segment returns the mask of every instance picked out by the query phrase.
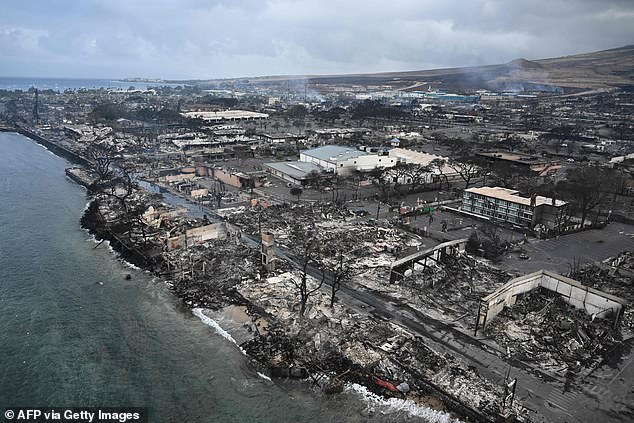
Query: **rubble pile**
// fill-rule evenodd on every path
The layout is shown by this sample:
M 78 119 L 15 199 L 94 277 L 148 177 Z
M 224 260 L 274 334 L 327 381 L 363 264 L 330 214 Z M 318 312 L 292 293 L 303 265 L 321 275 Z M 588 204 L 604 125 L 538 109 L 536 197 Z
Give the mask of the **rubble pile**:
M 311 297 L 304 318 L 299 318 L 299 304 L 296 292 L 296 288 L 290 280 L 294 275 L 290 272 L 284 272 L 261 280 L 253 279 L 244 280 L 238 289 L 239 293 L 262 312 L 272 322 L 267 335 L 243 345 L 246 351 L 270 369 L 291 368 L 302 368 L 308 373 L 327 373 L 337 375 L 354 370 L 356 372 L 381 358 L 381 354 L 373 351 L 367 346 L 372 344 L 371 339 L 380 344 L 395 333 L 381 326 L 372 318 L 365 318 L 340 303 L 336 303 L 333 308 L 329 307 L 329 297 L 326 291 L 318 291 Z M 310 285 L 314 287 L 318 282 L 311 278 Z
M 615 328 L 612 321 L 593 317 L 586 314 L 584 310 L 576 309 L 565 302 L 562 297 L 550 291 L 540 288 L 522 295 L 513 307 L 506 308 L 486 327 L 485 332 L 491 335 L 501 346 L 507 350 L 509 355 L 519 360 L 538 364 L 543 368 L 561 376 L 568 376 L 586 369 L 591 369 L 602 363 L 616 363 L 623 352 L 622 334 L 619 328 Z
M 306 318 L 300 319 L 297 312 L 298 306 L 293 284 L 287 280 L 293 276 L 289 271 L 262 280 L 246 280 L 239 286 L 239 292 L 250 302 L 262 310 L 272 322 L 268 334 L 241 345 L 247 352 L 268 368 L 273 375 L 304 377 L 311 375 L 320 382 L 322 376 L 329 382 L 319 384 L 330 393 L 341 382 L 352 382 L 364 385 L 372 392 L 383 395 L 422 399 L 450 394 L 453 398 L 447 396 L 440 399 L 446 404 L 455 401 L 454 408 L 467 407 L 487 414 L 496 412 L 501 394 L 500 388 L 483 379 L 476 372 L 450 355 L 438 353 L 403 328 L 381 318 L 363 315 L 340 303 L 336 303 L 334 308 L 329 308 L 328 294 L 319 292 L 311 298 Z M 523 410 L 518 406 L 516 411 L 521 414 Z
M 115 243 L 114 247 L 121 252 L 123 258 L 168 278 L 170 286 L 183 301 L 192 308 L 200 307 L 218 309 L 229 304 L 245 304 L 244 300 L 234 289 L 244 278 L 255 277 L 256 254 L 251 250 L 246 249 L 238 242 L 235 236 L 219 239 L 211 239 L 195 245 L 190 241 L 186 248 L 169 249 L 167 241 L 172 237 L 185 233 L 189 229 L 209 224 L 205 219 L 194 219 L 165 205 L 158 195 L 134 188 L 124 200 L 106 193 L 96 193 L 94 199 L 82 219 L 82 224 L 87 228 L 99 239 L 107 239 Z
M 242 305 L 246 303 L 236 289 L 243 279 L 255 277 L 256 271 L 255 265 L 256 261 L 254 252 L 228 239 L 210 240 L 200 245 L 163 253 L 165 265 L 162 272 L 172 277 L 171 286 L 177 295 L 191 308 L 202 307 L 216 310 L 229 304 Z
M 469 329 L 473 328 L 478 309 L 478 305 L 481 298 L 505 283 L 508 276 L 503 272 L 489 266 L 485 263 L 464 255 L 446 256 L 443 261 L 413 274 L 410 281 L 406 280 L 402 287 L 411 291 L 413 300 L 412 305 L 440 320 L 457 322 Z
M 351 237 L 357 242 L 357 248 L 359 243 L 370 243 L 365 245 L 375 251 L 386 251 L 395 252 L 403 245 L 412 245 L 412 235 L 399 230 L 384 222 L 369 223 L 359 219 L 345 208 L 325 203 L 320 205 L 304 204 L 288 204 L 274 205 L 264 209 L 258 208 L 244 208 L 241 213 L 230 214 L 229 221 L 241 227 L 245 233 L 256 235 L 263 229 L 275 235 L 275 239 L 282 243 L 288 238 L 292 228 L 296 226 L 308 228 L 314 226 L 320 229 L 321 233 L 327 234 L 329 242 L 335 242 L 339 239 L 338 234 L 347 233 L 352 233 Z
M 479 376 L 473 367 L 466 366 L 451 355 L 438 353 L 418 339 L 410 337 L 394 355 L 386 357 L 383 367 L 388 375 L 398 380 L 399 374 L 408 374 L 410 386 L 420 392 L 429 392 L 431 388 L 442 389 L 442 391 L 450 393 L 456 398 L 485 414 L 495 414 L 498 409 L 502 392 L 501 387 L 490 382 Z M 516 404 L 514 408 L 517 415 L 525 414 L 524 408 Z
M 238 236 L 229 232 L 225 237 L 192 244 L 192 238 L 177 248 L 169 248 L 169 240 L 189 229 L 206 223 L 164 210 L 160 201 L 136 193 L 128 199 L 141 211 L 135 219 L 128 218 L 116 198 L 100 197 L 97 213 L 113 232 L 159 250 L 161 261 L 153 270 L 167 277 L 173 290 L 189 307 L 206 313 L 221 312 L 234 305 L 244 308 L 245 320 L 239 324 L 245 334 L 241 347 L 274 377 L 312 378 L 327 392 L 340 392 L 347 382 L 361 384 L 377 394 L 418 399 L 428 396 L 441 399 L 444 404 L 464 415 L 470 410 L 494 414 L 500 391 L 452 356 L 436 352 L 396 324 L 356 309 L 346 301 L 336 301 L 331 308 L 329 287 L 314 292 L 307 301 L 305 313 L 301 317 L 297 283 L 301 276 L 281 259 L 273 271 L 259 268 L 259 252 L 244 247 Z M 278 206 L 265 213 L 249 210 L 231 217 L 253 234 L 259 233 L 261 226 L 274 233 L 282 246 L 290 249 L 291 224 L 312 225 L 324 242 L 345 249 L 346 258 L 358 272 L 351 283 L 366 284 L 368 279 L 377 285 L 387 285 L 389 264 L 396 258 L 397 245 L 417 246 L 419 239 L 387 226 L 372 225 L 346 215 L 345 209 L 328 206 L 313 209 L 309 206 Z M 471 280 L 460 282 L 468 271 L 463 257 L 436 270 L 434 286 L 425 289 L 453 290 L 436 296 L 449 304 L 450 296 L 489 290 L 488 285 L 475 289 Z M 319 281 L 307 274 L 310 290 L 318 286 Z M 341 217 L 341 221 L 332 221 L 333 214 Z M 476 274 L 486 273 L 476 265 Z M 396 285 L 390 289 L 405 289 Z M 146 204 L 154 205 L 150 211 Z
M 315 228 L 322 243 L 332 250 L 341 250 L 345 252 L 345 260 L 355 275 L 355 282 L 361 285 L 376 283 L 382 285 L 388 280 L 390 264 L 397 258 L 398 252 L 405 246 L 415 247 L 422 244 L 419 237 L 395 228 L 387 222 L 377 222 L 371 223 L 358 219 L 355 215 L 344 208 L 328 204 L 319 205 L 293 204 L 284 204 L 269 207 L 265 209 L 243 209 L 241 213 L 234 213 L 229 218 L 230 222 L 241 227 L 245 233 L 256 235 L 262 230 L 273 234 L 280 246 L 293 251 L 290 238 L 294 228 Z
M 626 251 L 614 258 L 607 259 L 602 263 L 590 264 L 573 273 L 571 277 L 576 280 L 585 285 L 622 298 L 634 305 L 634 252 Z M 630 306 L 625 309 L 621 322 L 623 330 L 632 333 L 634 332 L 634 309 Z
M 291 225 L 309 226 L 323 220 L 332 219 L 339 222 L 345 221 L 349 214 L 345 208 L 341 208 L 333 205 L 327 204 L 314 205 L 310 204 L 282 204 L 278 205 L 273 205 L 265 208 L 259 207 L 243 208 L 240 213 L 234 213 L 229 216 L 229 220 L 242 228 L 244 232 L 255 235 L 259 233 L 260 226 L 279 236 L 287 233 L 290 229 Z
M 126 200 L 126 208 L 122 207 L 121 201 L 114 197 L 102 194 L 96 195 L 88 206 L 81 219 L 81 226 L 91 232 L 98 241 L 108 240 L 114 248 L 120 251 L 123 258 L 137 265 L 153 268 L 160 265 L 162 258 L 161 254 L 164 242 L 163 231 L 146 225 L 142 219 L 142 214 L 150 204 L 160 205 L 160 200 L 156 195 L 135 189 Z
M 490 266 L 486 261 L 472 258 L 466 255 L 446 256 L 440 264 L 430 259 L 425 266 L 419 263 L 415 264 L 413 273 L 396 284 L 387 284 L 383 282 L 389 278 L 390 257 L 386 256 L 385 268 L 371 269 L 359 276 L 365 285 L 400 300 L 406 301 L 409 306 L 438 320 L 461 326 L 468 330 L 473 330 L 478 309 L 480 299 L 496 289 L 508 280 L 508 275 L 504 272 Z M 380 256 L 372 260 L 381 260 Z M 380 278 L 378 283 L 372 282 Z

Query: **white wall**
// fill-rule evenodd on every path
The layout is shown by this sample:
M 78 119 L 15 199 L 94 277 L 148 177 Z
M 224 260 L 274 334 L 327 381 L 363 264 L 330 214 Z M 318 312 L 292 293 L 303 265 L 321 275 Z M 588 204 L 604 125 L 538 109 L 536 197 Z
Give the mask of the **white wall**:
M 336 173 L 344 175 L 352 173 L 356 170 L 367 171 L 380 167 L 387 167 L 385 168 L 393 167 L 396 163 L 396 159 L 388 156 L 370 155 L 359 156 L 359 157 L 337 162 Z
M 487 296 L 481 299 L 481 312 L 478 318 L 479 325 L 484 325 L 500 313 L 504 307 L 514 305 L 518 295 L 541 287 L 557 293 L 568 303 L 577 308 L 583 309 L 589 314 L 604 317 L 613 313 L 619 314 L 626 303 L 625 300 L 583 285 L 574 280 L 543 270 L 513 279 Z
M 300 152 L 300 161 L 311 163 L 313 163 L 320 166 L 325 169 L 336 169 L 336 165 L 335 163 L 319 159 L 305 154 Z

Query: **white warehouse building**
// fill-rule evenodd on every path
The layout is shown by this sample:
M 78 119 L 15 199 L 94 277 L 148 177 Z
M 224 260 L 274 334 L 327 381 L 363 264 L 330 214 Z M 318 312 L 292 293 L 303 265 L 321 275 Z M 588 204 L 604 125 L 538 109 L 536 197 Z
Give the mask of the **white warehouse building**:
M 397 159 L 389 156 L 366 152 L 349 147 L 334 145 L 328 145 L 308 150 L 300 151 L 300 161 L 316 164 L 321 167 L 326 171 L 340 175 L 348 175 L 356 171 L 369 171 L 379 167 L 392 167 L 397 164 Z

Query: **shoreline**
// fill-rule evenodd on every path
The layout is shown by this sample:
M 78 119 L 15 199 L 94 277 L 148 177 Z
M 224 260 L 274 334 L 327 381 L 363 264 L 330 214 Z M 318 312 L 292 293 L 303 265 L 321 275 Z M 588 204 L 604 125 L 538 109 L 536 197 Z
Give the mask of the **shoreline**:
M 292 342 L 282 327 L 276 324 L 278 330 L 266 339 L 255 337 L 241 343 L 234 340 L 230 332 L 207 314 L 219 312 L 228 307 L 242 306 L 248 310 L 248 315 L 253 319 L 274 319 L 258 306 L 237 292 L 226 293 L 218 292 L 211 304 L 205 304 L 202 296 L 180 291 L 177 281 L 168 280 L 170 289 L 201 322 L 213 328 L 217 334 L 232 342 L 255 365 L 258 372 L 269 378 L 276 379 L 297 379 L 312 382 L 316 376 L 303 367 L 297 367 L 290 363 L 284 362 L 271 366 L 270 357 L 261 351 Z M 425 389 L 416 397 L 423 400 L 417 402 L 403 395 L 387 395 L 373 382 L 372 375 L 360 367 L 354 365 L 348 369 L 355 368 L 354 374 L 341 387 L 333 392 L 339 393 L 352 383 L 361 386 L 371 394 L 388 402 L 394 400 L 409 402 L 414 406 L 447 416 L 447 420 L 430 420 L 433 421 L 460 421 L 465 418 L 471 421 L 493 421 L 493 419 L 455 398 L 429 380 L 418 379 Z M 112 245 L 113 249 L 127 262 L 125 244 L 120 243 Z M 155 269 L 148 269 L 147 264 L 139 261 L 138 266 L 143 270 L 151 272 L 163 280 L 165 276 L 157 273 Z M 335 367 L 326 370 L 337 380 L 340 370 Z M 328 396 L 327 380 L 316 384 Z M 245 323 L 234 320 L 236 324 Z M 425 398 L 432 398 L 431 402 Z
M 377 405 L 383 407 L 396 411 L 408 413 L 410 417 L 417 417 L 424 418 L 428 421 L 434 423 L 459 423 L 463 421 L 457 418 L 450 413 L 433 407 L 434 405 L 438 408 L 440 404 L 434 404 L 418 403 L 413 400 L 406 398 L 385 397 L 370 391 L 366 386 L 352 382 L 346 382 L 343 387 L 343 393 L 354 393 L 360 395 L 362 400 L 369 406 Z M 233 337 L 230 331 L 225 329 L 220 323 L 205 313 L 205 309 L 199 308 L 193 308 L 192 313 L 201 320 L 202 323 L 214 329 L 217 334 L 236 346 L 243 354 L 251 360 L 254 360 Z M 261 372 L 256 369 L 257 375 L 263 379 L 274 383 L 273 378 Z M 234 319 L 235 324 L 241 323 Z M 315 377 L 318 375 L 311 375 L 308 377 Z
M 453 413 L 442 410 L 446 404 L 443 400 L 417 402 L 412 399 L 381 395 L 370 390 L 368 386 L 355 382 L 345 382 L 342 392 L 358 394 L 363 402 L 369 407 L 377 406 L 389 408 L 391 411 L 407 413 L 410 417 L 418 417 L 430 422 L 447 423 L 459 423 L 463 421 Z M 317 376 L 305 372 L 295 373 L 292 368 L 281 367 L 277 368 L 267 368 L 242 346 L 250 341 L 239 343 L 232 334 L 230 329 L 226 329 L 214 318 L 209 315 L 231 307 L 241 307 L 252 310 L 257 307 L 245 298 L 248 305 L 233 303 L 219 310 L 203 307 L 192 307 L 184 298 L 177 294 L 176 297 L 182 301 L 184 306 L 205 325 L 213 329 L 216 334 L 235 346 L 254 366 L 255 371 L 259 378 L 273 382 L 277 379 L 294 379 L 310 383 L 311 378 Z M 115 248 L 109 239 L 105 239 L 108 244 L 108 249 L 125 265 L 130 266 L 137 270 L 151 273 L 160 280 L 168 283 L 168 289 L 175 293 L 171 283 L 143 265 L 140 267 L 128 261 L 119 243 Z M 242 319 L 232 314 L 232 323 L 239 325 L 246 323 Z M 99 243 L 98 237 L 87 228 L 83 228 L 93 237 L 93 242 Z M 324 396 L 329 394 L 323 391 L 324 387 L 318 385 Z
M 12 127 L 8 126 L 0 126 L 0 132 L 7 132 L 20 134 L 45 147 L 54 154 L 69 161 L 69 162 L 88 167 L 92 167 L 92 163 L 86 158 L 56 143 L 45 138 L 29 129 L 17 125 Z
M 95 202 L 94 197 L 87 206 L 81 219 L 81 227 L 87 230 L 97 241 L 108 240 L 110 248 L 118 254 L 120 259 L 144 271 L 150 272 L 163 280 L 174 282 L 165 279 L 165 275 L 157 272 L 161 259 L 150 258 L 129 244 L 117 234 L 96 220 L 86 217 L 95 214 L 94 206 Z M 492 421 L 490 418 L 458 400 L 434 385 L 431 381 L 423 380 L 427 393 L 437 398 L 441 398 L 440 401 L 449 411 L 436 410 L 424 402 L 420 403 L 410 399 L 386 395 L 371 382 L 370 374 L 364 378 L 366 383 L 358 381 L 347 381 L 345 386 L 356 384 L 363 387 L 369 393 L 387 401 L 394 400 L 407 401 L 414 405 L 446 416 L 446 420 L 433 420 L 437 421 L 458 421 L 455 416 L 482 421 Z M 225 305 L 246 306 L 255 315 L 265 318 L 270 317 L 256 305 L 237 292 L 228 297 L 223 293 L 218 293 Z M 273 368 L 269 366 L 266 370 L 274 378 L 295 378 L 307 380 L 310 376 L 309 372 L 304 369 L 293 370 L 293 367 L 282 366 Z M 215 304 L 211 307 L 207 304 L 200 305 L 192 302 L 199 300 L 194 297 L 189 298 L 177 289 L 174 283 L 170 283 L 170 288 L 189 310 L 202 320 L 203 324 L 208 324 L 193 311 L 197 308 L 213 311 Z M 24 136 L 43 146 L 56 155 L 68 160 L 67 156 L 49 148 L 53 143 L 34 133 L 27 131 L 8 130 L 5 132 L 14 132 Z M 261 369 L 266 366 L 255 350 L 243 346 L 252 342 L 241 344 L 234 342 L 240 350 Z M 225 333 L 229 333 L 215 321 L 201 311 L 201 313 L 216 324 Z M 79 184 L 86 186 L 82 182 L 68 175 L 70 179 Z M 268 378 L 270 376 L 262 373 L 262 377 Z M 69 152 L 63 148 L 61 152 Z M 252 341 L 258 343 L 257 339 Z

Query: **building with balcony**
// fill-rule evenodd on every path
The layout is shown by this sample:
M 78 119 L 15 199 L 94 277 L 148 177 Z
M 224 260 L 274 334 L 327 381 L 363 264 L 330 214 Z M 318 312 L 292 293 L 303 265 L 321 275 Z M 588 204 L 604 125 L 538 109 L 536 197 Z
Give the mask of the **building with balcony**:
M 481 188 L 469 188 L 464 191 L 461 210 L 487 218 L 492 221 L 508 222 L 515 225 L 532 228 L 541 225 L 550 230 L 560 228 L 564 222 L 565 210 L 568 203 L 557 199 L 534 195 L 530 198 L 520 196 L 518 191 L 500 187 L 483 187 Z

